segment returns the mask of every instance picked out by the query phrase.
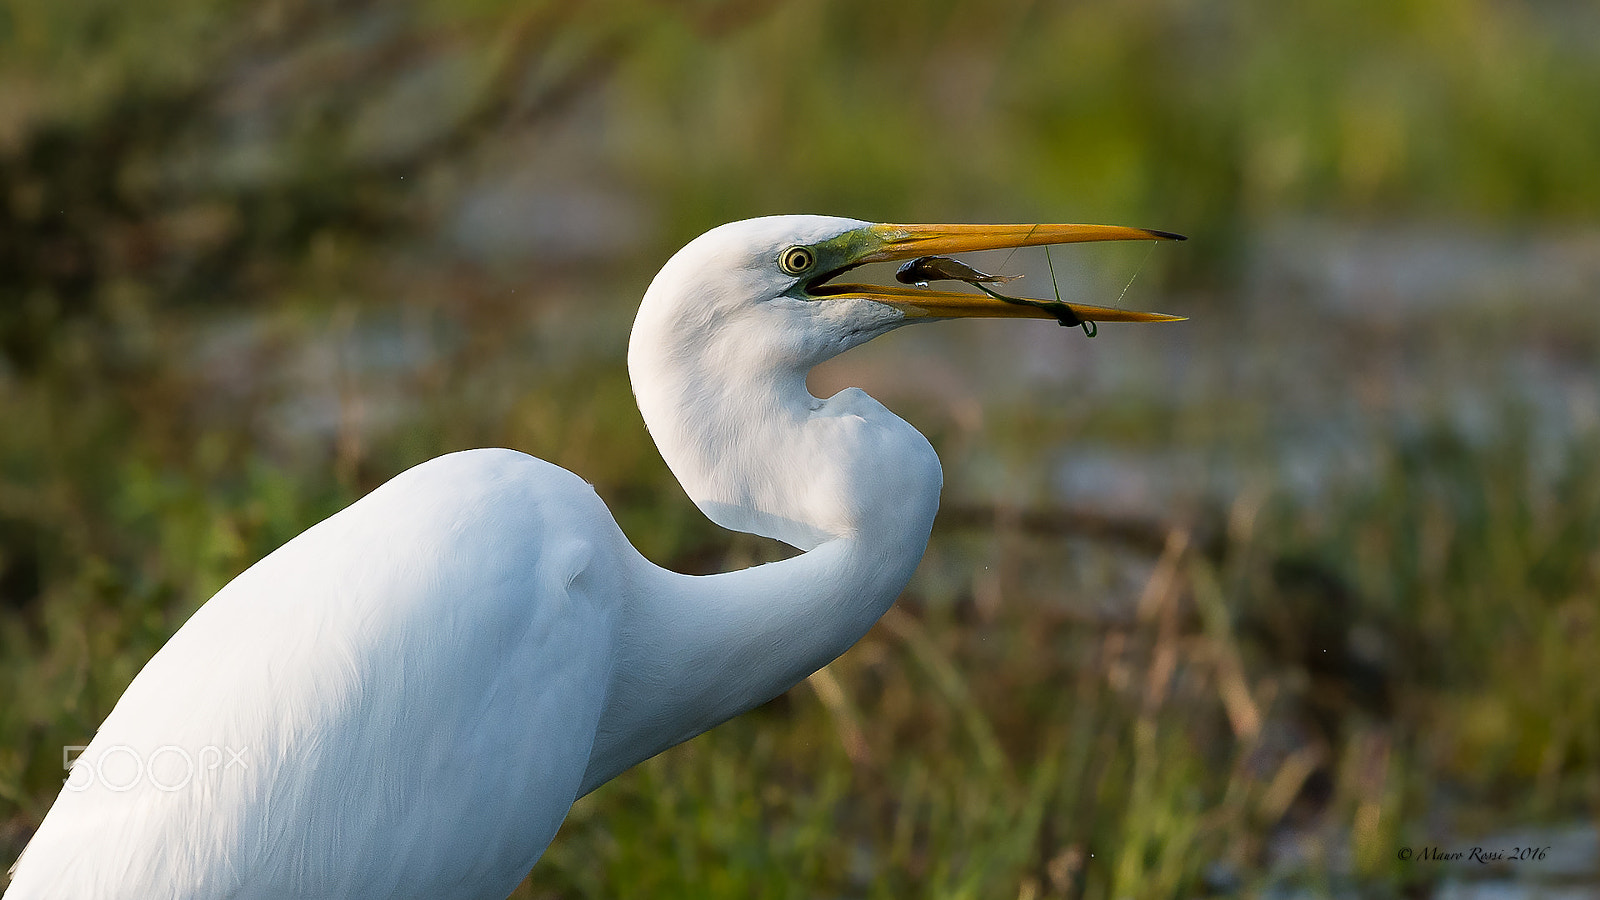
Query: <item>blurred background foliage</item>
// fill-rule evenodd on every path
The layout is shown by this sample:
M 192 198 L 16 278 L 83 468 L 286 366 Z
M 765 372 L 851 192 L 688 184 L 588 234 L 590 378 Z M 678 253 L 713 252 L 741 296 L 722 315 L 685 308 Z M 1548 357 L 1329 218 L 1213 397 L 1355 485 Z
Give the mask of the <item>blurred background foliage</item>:
M 1168 227 L 1196 238 L 1184 246 L 1057 253 L 1062 290 L 1194 316 L 1169 329 L 1107 329 L 1097 341 L 1036 323 L 962 323 L 899 333 L 818 370 L 816 390 L 863 385 L 929 434 L 947 464 L 946 510 L 907 597 L 852 653 L 782 699 L 642 766 L 585 800 L 518 896 L 1463 896 L 1585 895 L 1600 879 L 1600 691 L 1590 673 L 1600 608 L 1600 175 L 1600 8 L 1580 0 L 862 4 L 825 0 L 330 2 L 3 0 L 0 30 L 0 860 L 19 851 L 61 784 L 60 747 L 84 743 L 137 670 L 202 601 L 246 565 L 407 466 L 465 446 L 517 446 L 590 478 L 646 555 L 683 571 L 709 571 L 772 559 L 774 547 L 715 530 L 687 503 L 642 431 L 622 369 L 630 312 L 653 272 L 679 244 L 722 221 L 775 212 L 825 212 L 886 221 L 1100 221 Z M 1477 868 L 1397 861 L 1402 845 L 1555 847 L 1542 862 Z M 1049 295 L 1043 259 L 993 258 Z

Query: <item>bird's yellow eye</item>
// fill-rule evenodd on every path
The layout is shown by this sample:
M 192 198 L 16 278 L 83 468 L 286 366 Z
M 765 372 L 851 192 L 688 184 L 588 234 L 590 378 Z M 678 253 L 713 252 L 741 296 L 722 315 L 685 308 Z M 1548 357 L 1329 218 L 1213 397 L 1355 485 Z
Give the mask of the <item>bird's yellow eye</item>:
M 796 246 L 784 250 L 780 255 L 778 260 L 780 268 L 786 273 L 792 275 L 799 275 L 811 268 L 815 262 L 815 255 L 808 247 Z

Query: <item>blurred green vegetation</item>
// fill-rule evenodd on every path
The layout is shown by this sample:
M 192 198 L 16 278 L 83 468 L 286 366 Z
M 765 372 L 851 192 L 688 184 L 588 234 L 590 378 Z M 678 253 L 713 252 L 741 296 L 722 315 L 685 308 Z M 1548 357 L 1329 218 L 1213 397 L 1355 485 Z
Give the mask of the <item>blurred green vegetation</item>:
M 1073 396 L 989 391 L 975 416 L 927 386 L 882 395 L 934 439 L 947 463 L 947 512 L 907 597 L 853 652 L 780 700 L 648 763 L 585 799 L 519 896 L 1171 897 L 1304 890 L 1415 897 L 1461 872 L 1398 864 L 1394 848 L 1517 826 L 1593 820 L 1600 805 L 1600 694 L 1587 663 L 1600 619 L 1600 434 L 1592 410 L 1564 409 L 1550 435 L 1527 395 L 1488 392 L 1487 435 L 1453 415 L 1453 368 L 1417 380 L 1435 399 L 1413 404 L 1393 384 L 1406 359 L 1566 367 L 1595 379 L 1594 314 L 1525 306 L 1515 286 L 1492 309 L 1406 319 L 1247 309 L 1260 235 L 1304 219 L 1516 236 L 1593 233 L 1600 202 L 1599 14 L 1589 3 L 1461 1 L 848 4 L 837 0 L 547 3 L 6 0 L 0 8 L 0 860 L 18 851 L 60 787 L 60 747 L 84 742 L 149 655 L 214 591 L 251 562 L 412 463 L 464 446 L 513 445 L 593 480 L 641 551 L 665 565 L 701 572 L 770 559 L 773 548 L 706 524 L 670 479 L 634 413 L 621 359 L 633 303 L 667 253 L 714 223 L 771 212 L 828 212 L 881 220 L 1073 220 L 1155 225 L 1198 237 L 1141 278 L 1163 308 L 1199 315 L 1186 345 L 1139 345 L 1108 329 L 1093 354 L 1179 349 L 1173 377 L 1120 368 Z M 1205 474 L 1207 498 L 1138 514 L 1079 508 L 1049 495 L 1050 467 L 1077 444 L 1124 456 L 1189 449 L 1240 480 Z M 1309 494 L 1275 458 L 1284 434 L 1341 414 L 1370 426 L 1338 431 L 1366 466 Z M 1307 374 L 1311 400 L 1257 372 Z M 982 363 L 1009 382 L 1011 357 Z

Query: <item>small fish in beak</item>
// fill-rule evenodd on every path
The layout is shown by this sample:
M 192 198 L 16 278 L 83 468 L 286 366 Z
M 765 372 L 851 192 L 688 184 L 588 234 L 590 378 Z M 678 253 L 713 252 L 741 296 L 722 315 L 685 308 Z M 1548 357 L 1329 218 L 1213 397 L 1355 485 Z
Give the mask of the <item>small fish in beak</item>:
M 1067 304 L 1059 300 L 1053 301 L 1011 297 L 998 293 L 985 285 L 1002 284 L 1018 279 L 1022 275 L 989 275 L 954 259 L 940 256 L 923 256 L 909 261 L 900 266 L 895 275 L 897 282 L 925 287 L 932 281 L 956 280 L 965 282 L 995 298 L 1009 303 L 1030 306 L 1046 311 L 1063 326 L 1082 326 L 1089 337 L 1096 336 L 1097 328 L 1093 323 L 1080 319 Z
M 1002 284 L 1018 279 L 1022 275 L 992 275 L 984 273 L 955 259 L 939 256 L 925 256 L 908 261 L 900 266 L 894 278 L 901 283 L 926 286 L 930 281 L 957 280 L 976 286 L 983 284 Z

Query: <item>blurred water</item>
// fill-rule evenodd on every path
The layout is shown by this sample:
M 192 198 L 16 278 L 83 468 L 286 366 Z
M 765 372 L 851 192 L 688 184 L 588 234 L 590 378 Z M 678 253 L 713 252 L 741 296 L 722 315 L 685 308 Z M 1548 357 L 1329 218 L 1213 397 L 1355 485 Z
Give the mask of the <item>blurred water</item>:
M 1250 243 L 1247 293 L 1254 301 L 1291 297 L 1311 300 L 1335 317 L 1413 323 L 1424 317 L 1450 317 L 1474 307 L 1499 307 L 1514 304 L 1519 313 L 1542 307 L 1562 308 L 1593 299 L 1600 280 L 1600 230 L 1558 230 L 1543 226 L 1525 231 L 1476 229 L 1455 223 L 1352 223 L 1302 218 L 1261 230 Z
M 1440 428 L 1480 447 L 1525 439 L 1537 464 L 1552 464 L 1572 440 L 1600 428 L 1600 231 L 1551 232 L 1533 236 L 1434 226 L 1368 226 L 1324 221 L 1268 228 L 1251 243 L 1243 283 L 1228 305 L 1193 310 L 1194 321 L 1133 341 L 1107 329 L 1092 364 L 1144 376 L 1080 379 L 1074 389 L 1111 403 L 1126 403 L 1131 393 L 1181 419 L 1198 406 L 1213 411 L 1213 426 L 1190 429 L 1211 439 L 1204 477 L 1196 477 L 1195 442 L 1134 453 L 1064 447 L 1054 485 L 1062 502 L 1128 506 L 1148 510 L 1192 500 L 1197 486 L 1225 498 L 1265 474 L 1276 488 L 1304 501 L 1370 478 L 1383 447 Z M 1171 353 L 1183 361 L 1181 372 L 1162 359 Z

